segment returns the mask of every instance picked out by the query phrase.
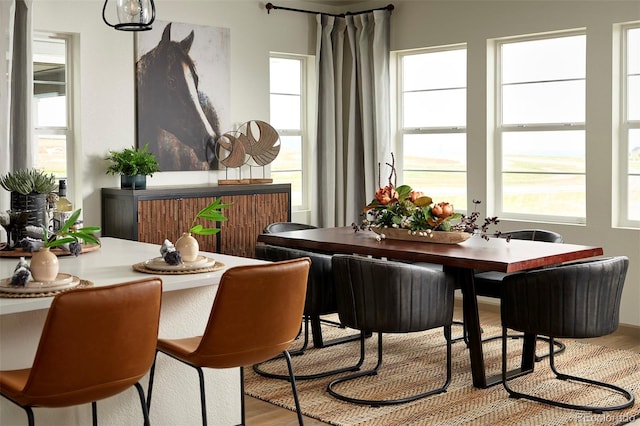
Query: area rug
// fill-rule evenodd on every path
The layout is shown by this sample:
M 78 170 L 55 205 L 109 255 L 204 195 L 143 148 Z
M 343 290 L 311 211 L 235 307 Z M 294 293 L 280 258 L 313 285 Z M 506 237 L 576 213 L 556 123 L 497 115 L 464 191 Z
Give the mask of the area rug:
M 472 386 L 469 356 L 463 342 L 454 343 L 452 353 L 452 380 L 447 392 L 401 405 L 373 407 L 343 402 L 329 395 L 326 389 L 329 382 L 348 373 L 319 379 L 297 381 L 301 407 L 304 415 L 335 425 L 496 425 L 614 425 L 631 423 L 640 418 L 640 354 L 629 351 L 619 350 L 564 339 L 568 349 L 555 357 L 557 369 L 561 372 L 613 383 L 635 393 L 636 404 L 628 409 L 600 414 L 553 407 L 526 400 L 511 399 L 501 385 L 479 390 Z M 383 365 L 377 376 L 364 377 L 338 385 L 339 392 L 357 398 L 395 398 L 425 391 L 439 386 L 444 381 L 446 348 L 442 328 L 421 333 L 399 334 L 385 334 Z M 624 402 L 623 397 L 597 388 L 555 379 L 546 359 L 536 363 L 535 372 L 509 381 L 513 389 L 526 393 L 535 392 L 549 398 L 555 398 L 581 404 L 613 405 Z M 355 364 L 359 357 L 359 343 L 356 341 L 335 346 L 317 349 L 311 345 L 303 355 L 292 357 L 296 375 L 315 373 Z M 262 377 L 249 368 L 245 368 L 245 392 L 251 396 L 293 410 L 294 408 L 290 385 L 287 381 Z M 501 342 L 497 340 L 483 344 L 486 368 L 490 374 L 499 374 L 501 366 Z M 509 368 L 516 368 L 520 359 L 521 339 L 510 339 L 508 346 L 509 353 L 508 362 Z M 376 361 L 376 338 L 369 338 L 366 343 L 367 357 L 363 368 L 372 368 Z M 263 370 L 286 375 L 286 363 L 282 358 L 263 364 Z M 354 332 L 323 325 L 323 338 L 328 339 Z M 484 336 L 500 334 L 500 327 L 484 327 Z M 538 353 L 548 350 L 548 344 L 538 343 Z

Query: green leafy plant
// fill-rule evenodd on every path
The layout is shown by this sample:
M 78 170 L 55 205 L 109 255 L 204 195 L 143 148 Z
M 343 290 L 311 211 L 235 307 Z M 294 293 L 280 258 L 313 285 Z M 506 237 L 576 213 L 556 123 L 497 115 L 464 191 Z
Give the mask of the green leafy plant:
M 220 228 L 206 228 L 202 225 L 197 223 L 198 219 L 205 219 L 217 222 L 225 221 L 228 219 L 222 214 L 222 209 L 230 206 L 232 204 L 222 204 L 221 199 L 219 198 L 212 203 L 198 212 L 193 221 L 189 232 L 194 234 L 203 235 L 212 235 L 220 232 Z
M 100 231 L 100 227 L 85 227 L 77 229 L 73 227 L 80 215 L 81 209 L 75 210 L 56 233 L 49 233 L 46 226 L 42 226 L 44 238 L 43 239 L 45 248 L 51 248 L 70 243 L 79 243 L 79 240 L 99 245 L 100 241 L 94 234 Z
M 36 169 L 20 169 L 12 173 L 10 172 L 0 177 L 0 185 L 6 190 L 10 192 L 16 192 L 25 195 L 33 193 L 47 194 L 53 191 L 57 188 L 56 180 L 54 174 L 47 174 Z
M 111 162 L 106 171 L 107 174 L 133 176 L 138 175 L 153 176 L 154 173 L 159 171 L 159 164 L 152 153 L 148 152 L 148 144 L 145 144 L 142 148 L 138 149 L 134 147 L 124 149 L 120 151 L 109 151 L 109 155 L 104 159 Z

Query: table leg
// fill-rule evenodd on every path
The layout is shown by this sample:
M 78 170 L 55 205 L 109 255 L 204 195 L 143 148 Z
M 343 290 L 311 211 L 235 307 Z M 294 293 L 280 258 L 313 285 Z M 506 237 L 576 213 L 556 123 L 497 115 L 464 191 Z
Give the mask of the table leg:
M 536 342 L 537 336 L 534 334 L 524 333 L 523 344 L 521 364 L 521 370 L 524 372 L 528 372 L 533 371 L 535 363 L 535 352 Z
M 473 386 L 480 388 L 484 388 L 488 387 L 485 373 L 485 369 L 482 345 L 482 339 L 477 300 L 475 291 L 474 276 L 473 269 L 455 268 L 445 266 L 444 270 L 455 275 L 456 282 L 460 283 L 463 299 L 463 308 L 464 326 L 468 335 L 468 347 L 472 374 Z
M 456 280 L 460 285 L 463 297 L 463 306 L 464 326 L 468 335 L 468 345 L 472 375 L 472 379 L 474 387 L 481 388 L 487 388 L 502 382 L 502 378 L 501 374 L 494 375 L 489 377 L 486 376 L 480 322 L 476 291 L 475 293 L 474 271 L 470 269 L 445 267 L 445 270 L 454 274 Z M 523 343 L 521 367 L 507 372 L 507 378 L 509 379 L 530 373 L 534 369 L 536 335 L 529 334 L 525 334 Z

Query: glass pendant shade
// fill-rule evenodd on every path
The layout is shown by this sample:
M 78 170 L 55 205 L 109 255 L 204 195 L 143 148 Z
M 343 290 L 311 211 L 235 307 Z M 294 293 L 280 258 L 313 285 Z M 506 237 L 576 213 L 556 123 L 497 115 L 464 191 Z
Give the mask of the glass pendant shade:
M 110 0 L 105 0 L 102 13 L 103 21 L 109 26 L 118 30 L 131 31 L 144 31 L 152 29 L 151 25 L 155 19 L 155 6 L 153 0 L 115 0 L 118 23 L 114 24 L 110 23 L 106 17 L 107 5 Z

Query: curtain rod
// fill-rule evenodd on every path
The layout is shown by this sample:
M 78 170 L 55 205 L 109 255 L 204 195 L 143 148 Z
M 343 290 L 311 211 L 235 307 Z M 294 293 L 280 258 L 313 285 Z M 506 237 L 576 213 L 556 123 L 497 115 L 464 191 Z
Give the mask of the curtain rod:
M 394 10 L 394 5 L 390 4 L 384 7 L 356 12 L 348 12 L 341 14 L 335 14 L 313 11 L 306 10 L 286 7 L 281 6 L 277 6 L 269 2 L 265 5 L 268 15 L 272 9 L 275 10 L 279 9 L 284 10 L 298 12 L 313 14 L 320 14 L 332 16 L 337 17 L 343 17 L 351 15 L 356 15 L 371 12 L 377 10 L 387 10 L 390 12 Z

